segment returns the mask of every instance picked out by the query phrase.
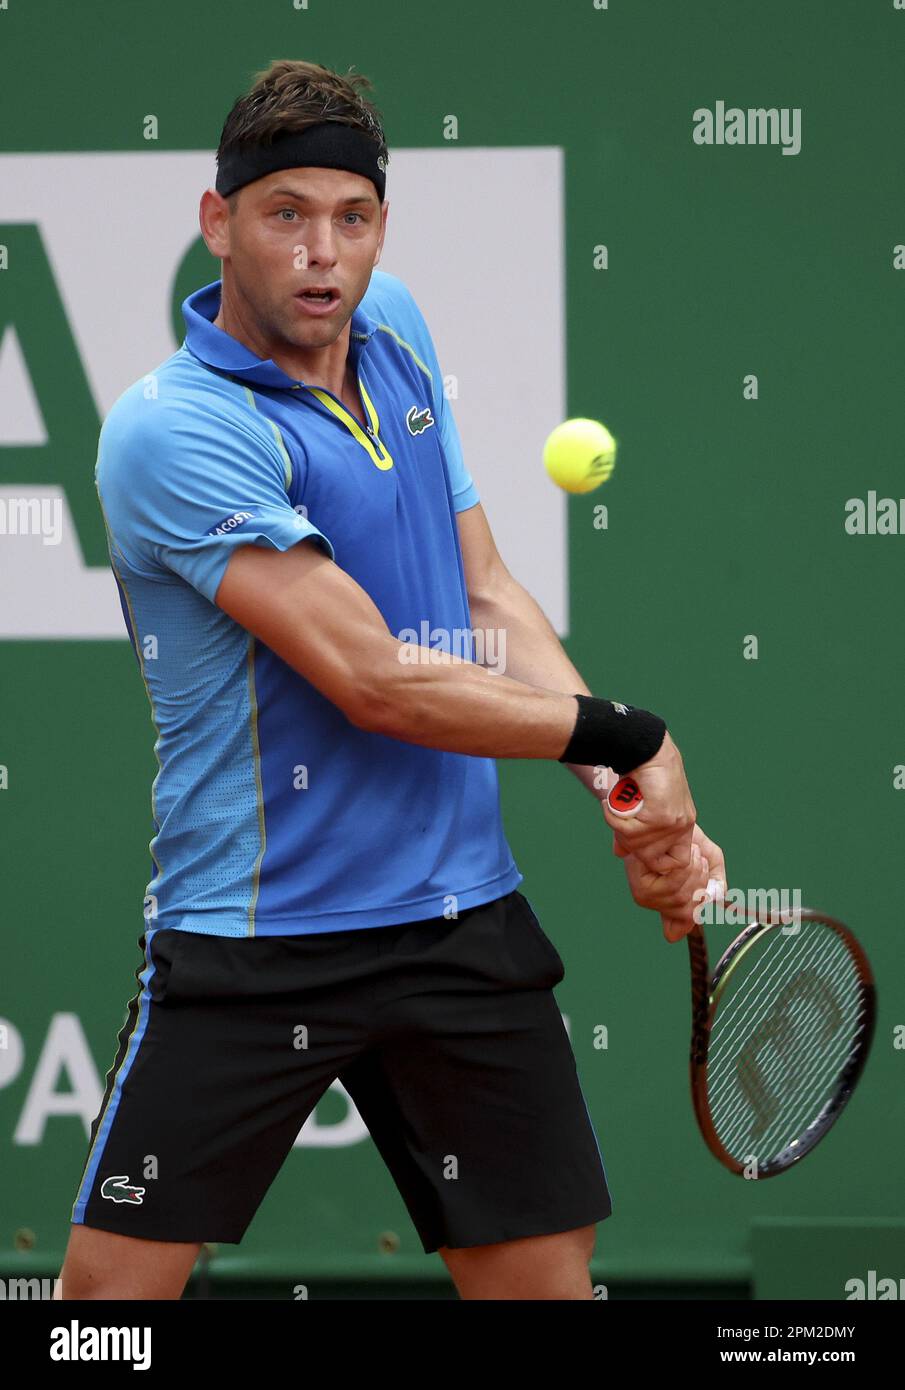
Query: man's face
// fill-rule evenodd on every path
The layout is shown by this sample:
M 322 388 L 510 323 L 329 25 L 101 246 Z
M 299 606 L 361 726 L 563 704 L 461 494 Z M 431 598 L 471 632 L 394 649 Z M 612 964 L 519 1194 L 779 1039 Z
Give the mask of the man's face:
M 334 343 L 365 293 L 384 240 L 388 203 L 381 206 L 373 181 L 345 170 L 306 168 L 278 171 L 240 189 L 236 208 L 219 227 L 227 248 L 219 252 L 228 264 L 232 294 L 242 316 L 255 320 L 246 324 L 264 343 L 312 351 Z M 333 295 L 329 303 L 303 299 L 301 291 L 328 286 Z

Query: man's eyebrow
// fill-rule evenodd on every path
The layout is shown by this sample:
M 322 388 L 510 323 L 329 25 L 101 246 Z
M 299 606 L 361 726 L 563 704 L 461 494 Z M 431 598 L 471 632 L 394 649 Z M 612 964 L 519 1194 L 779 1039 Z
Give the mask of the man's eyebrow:
M 302 203 L 312 201 L 311 195 L 288 188 L 280 187 L 269 191 L 267 197 L 290 197 Z M 373 198 L 367 195 L 353 195 L 340 201 L 340 206 L 349 206 L 355 204 L 373 204 Z

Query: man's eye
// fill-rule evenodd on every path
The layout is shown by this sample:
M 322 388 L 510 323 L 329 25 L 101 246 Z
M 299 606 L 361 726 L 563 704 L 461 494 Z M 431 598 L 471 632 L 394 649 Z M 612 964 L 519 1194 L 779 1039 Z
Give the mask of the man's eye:
M 355 217 L 359 218 L 363 220 L 363 214 L 356 212 L 350 212 L 344 215 L 347 217 Z
M 295 216 L 295 210 L 291 208 L 284 208 L 279 211 L 279 215 L 281 218 L 284 213 L 288 212 Z

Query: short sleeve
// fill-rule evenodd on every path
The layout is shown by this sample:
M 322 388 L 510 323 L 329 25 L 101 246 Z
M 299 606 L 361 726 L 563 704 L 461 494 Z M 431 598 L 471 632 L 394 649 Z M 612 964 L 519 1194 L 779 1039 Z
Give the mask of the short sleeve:
M 405 287 L 415 340 L 413 344 L 430 370 L 434 411 L 447 464 L 455 510 L 459 512 L 474 506 L 480 499 L 472 477 L 465 466 L 460 439 L 450 404 L 445 395 L 441 370 L 434 345 L 425 320 L 410 291 Z
M 117 402 L 101 429 L 95 480 L 112 547 L 132 569 L 149 579 L 165 579 L 176 574 L 213 602 L 233 550 L 245 544 L 265 545 L 283 552 L 303 539 L 312 538 L 335 560 L 332 543 L 316 526 L 292 507 L 287 490 L 287 461 L 268 422 L 256 416 L 247 421 L 239 410 L 189 409 L 137 396 Z

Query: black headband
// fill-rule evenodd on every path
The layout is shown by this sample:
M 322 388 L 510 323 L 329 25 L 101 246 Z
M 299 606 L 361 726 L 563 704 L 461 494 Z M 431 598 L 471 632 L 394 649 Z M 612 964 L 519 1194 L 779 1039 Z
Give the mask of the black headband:
M 215 190 L 224 197 L 245 185 L 281 169 L 299 167 L 324 167 L 346 169 L 372 180 L 382 204 L 384 200 L 388 154 L 385 146 L 358 128 L 339 121 L 324 121 L 301 131 L 278 136 L 269 144 L 261 144 L 229 150 L 218 163 Z

